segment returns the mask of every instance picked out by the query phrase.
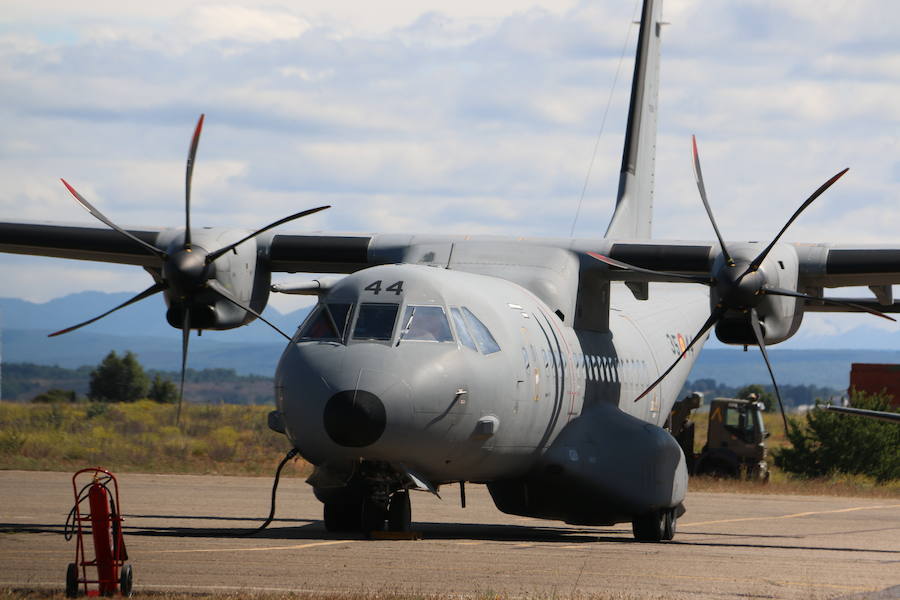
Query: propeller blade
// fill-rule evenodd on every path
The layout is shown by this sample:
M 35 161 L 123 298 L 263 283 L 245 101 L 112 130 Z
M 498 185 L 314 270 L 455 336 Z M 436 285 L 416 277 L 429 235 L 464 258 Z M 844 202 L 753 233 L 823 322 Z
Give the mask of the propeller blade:
M 266 226 L 225 247 L 210 253 L 206 257 L 206 263 L 209 264 L 224 254 L 230 251 L 239 245 L 273 228 L 283 224 L 324 210 L 330 208 L 330 205 L 325 205 L 297 213 L 281 219 Z
M 758 344 L 770 375 L 779 405 L 784 425 L 785 436 L 788 432 L 788 424 L 781 396 L 773 370 L 767 354 L 764 338 L 761 330 L 759 317 L 755 308 L 752 308 L 750 314 L 751 325 L 753 329 Z
M 822 302 L 828 304 L 850 307 L 862 312 L 866 312 L 885 319 L 896 322 L 896 319 L 882 312 L 863 305 L 841 300 L 814 296 L 786 289 L 779 288 L 765 287 L 761 291 L 766 294 L 799 298 L 807 300 L 813 300 Z
M 833 176 L 823 184 L 810 196 L 805 201 L 795 212 L 771 242 L 750 264 L 744 274 L 757 270 L 771 250 L 788 228 L 804 210 L 833 184 L 850 169 L 846 168 Z
M 192 139 L 187 160 L 186 173 L 185 204 L 185 230 L 184 247 L 187 249 L 191 247 L 190 208 L 190 203 L 191 187 L 193 168 L 200 136 L 204 120 L 205 115 L 201 114 L 197 123 Z
M 611 266 L 621 269 L 650 275 L 655 277 L 681 279 L 696 283 L 711 285 L 712 283 L 709 277 L 689 275 L 651 270 L 625 263 L 594 252 L 587 252 L 588 255 L 597 260 Z
M 684 350 L 660 377 L 656 380 L 633 401 L 637 402 L 653 390 L 675 367 L 687 353 L 696 343 L 721 317 L 725 311 L 724 309 L 716 309 L 710 316 Z
M 125 302 L 109 310 L 98 316 L 84 322 L 78 324 L 55 332 L 48 335 L 48 337 L 53 337 L 67 333 L 75 330 L 99 320 L 108 315 L 120 309 L 144 299 L 166 289 L 166 285 L 162 283 L 156 283 Z
M 187 306 L 185 306 L 184 318 L 182 330 L 182 352 L 181 371 L 179 392 L 177 409 L 176 414 L 176 426 L 180 425 L 180 416 L 182 407 L 183 395 L 186 371 L 190 333 L 190 312 Z
M 695 178 L 702 201 L 720 245 L 724 257 L 728 266 L 735 266 L 734 261 L 728 252 L 724 241 L 718 228 L 708 201 L 701 169 L 696 139 L 696 136 L 692 135 L 692 153 Z
M 227 300 L 258 318 L 283 336 L 289 341 L 291 341 L 291 337 L 250 307 L 232 296 L 230 292 L 216 280 L 207 280 L 207 286 L 214 291 Z
M 110 220 L 78 193 L 66 180 L 61 178 L 60 180 L 79 203 L 84 208 L 93 216 L 111 228 L 123 235 L 136 242 L 164 261 L 167 257 L 166 253 L 152 245 L 144 241 L 118 226 Z

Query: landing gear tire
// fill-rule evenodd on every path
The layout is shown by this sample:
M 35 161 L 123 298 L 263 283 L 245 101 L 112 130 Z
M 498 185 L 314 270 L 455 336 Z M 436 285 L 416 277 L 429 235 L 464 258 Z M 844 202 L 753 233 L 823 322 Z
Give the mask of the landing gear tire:
M 676 526 L 677 522 L 676 509 L 672 508 L 663 510 L 664 516 L 664 527 L 662 540 L 666 541 L 670 541 L 673 539 L 676 532 Z
M 388 512 L 388 527 L 389 531 L 402 532 L 409 532 L 411 525 L 411 507 L 408 490 L 395 492 L 391 497 Z
M 131 565 L 125 564 L 122 568 L 120 573 L 119 590 L 120 594 L 125 598 L 129 598 L 132 596 L 133 584 L 133 570 Z
M 650 513 L 636 517 L 632 521 L 634 539 L 640 542 L 659 542 L 665 539 L 666 531 L 666 516 L 667 510 L 655 510 Z
M 75 598 L 79 596 L 78 575 L 78 566 L 74 563 L 69 563 L 67 569 L 65 595 L 69 598 Z
M 326 531 L 331 532 L 348 532 L 360 530 L 360 505 L 356 504 L 349 504 L 334 502 L 326 502 L 324 505 L 324 520 Z
M 388 517 L 387 511 L 377 503 L 370 499 L 363 500 L 362 508 L 361 523 L 363 533 L 368 533 L 374 531 L 383 531 L 385 528 L 385 522 Z

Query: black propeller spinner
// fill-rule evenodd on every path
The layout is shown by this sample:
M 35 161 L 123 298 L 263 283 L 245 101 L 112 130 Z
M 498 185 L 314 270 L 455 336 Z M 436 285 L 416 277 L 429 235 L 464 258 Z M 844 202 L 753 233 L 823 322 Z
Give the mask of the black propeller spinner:
M 696 138 L 692 136 L 693 165 L 699 193 L 720 245 L 723 262 L 710 276 L 698 276 L 661 272 L 635 266 L 595 253 L 588 253 L 593 257 L 613 267 L 667 279 L 685 280 L 706 285 L 714 289 L 718 301 L 710 316 L 687 346 L 665 372 L 637 397 L 636 402 L 652 391 L 674 368 L 704 334 L 723 319 L 727 312 L 747 313 L 753 333 L 769 372 L 779 405 L 786 433 L 788 427 L 782 399 L 766 349 L 764 331 L 765 323 L 760 319 L 757 309 L 766 295 L 782 296 L 846 306 L 894 321 L 892 317 L 867 307 L 844 301 L 817 297 L 791 290 L 768 285 L 766 273 L 760 269 L 765 259 L 787 229 L 808 206 L 849 170 L 845 168 L 836 174 L 818 188 L 795 212 L 770 243 L 751 261 L 737 263 L 730 254 L 718 228 L 708 201 L 701 170 Z
M 220 249 L 210 252 L 192 244 L 190 220 L 190 201 L 193 169 L 204 117 L 201 113 L 192 138 L 187 161 L 185 191 L 185 227 L 182 247 L 171 254 L 141 239 L 115 224 L 87 201 L 65 179 L 61 180 L 80 205 L 96 218 L 108 226 L 141 246 L 161 261 L 161 280 L 125 302 L 98 316 L 73 326 L 50 334 L 51 337 L 70 332 L 96 321 L 120 309 L 163 291 L 169 290 L 173 299 L 180 303 L 183 311 L 182 329 L 182 361 L 176 424 L 180 422 L 191 322 L 191 311 L 203 308 L 194 306 L 194 299 L 201 293 L 206 294 L 210 291 L 261 320 L 290 341 L 289 336 L 235 296 L 215 279 L 217 259 L 241 244 L 279 225 L 328 209 L 329 205 L 321 206 L 294 214 L 274 222 Z

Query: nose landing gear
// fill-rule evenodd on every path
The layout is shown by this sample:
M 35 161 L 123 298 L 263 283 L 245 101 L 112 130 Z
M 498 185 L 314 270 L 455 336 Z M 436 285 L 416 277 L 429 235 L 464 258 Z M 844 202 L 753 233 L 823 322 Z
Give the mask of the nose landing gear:
M 330 532 L 357 532 L 368 533 L 376 531 L 409 532 L 411 525 L 411 506 L 408 491 L 404 490 L 399 490 L 391 494 L 387 502 L 381 501 L 374 497 L 360 497 L 350 500 L 333 500 L 324 502 L 324 522 L 326 530 Z

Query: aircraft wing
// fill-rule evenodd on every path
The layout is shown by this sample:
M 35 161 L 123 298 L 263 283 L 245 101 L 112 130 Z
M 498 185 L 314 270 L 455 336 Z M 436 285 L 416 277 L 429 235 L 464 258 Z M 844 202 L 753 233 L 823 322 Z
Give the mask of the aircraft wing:
M 504 260 L 513 258 L 522 246 L 540 246 L 572 251 L 583 258 L 583 269 L 604 271 L 609 280 L 643 282 L 677 280 L 668 273 L 702 276 L 711 272 L 719 255 L 718 245 L 713 241 L 616 240 L 516 238 L 489 236 L 342 234 L 317 232 L 306 234 L 279 234 L 260 236 L 258 242 L 267 255 L 269 271 L 275 272 L 348 273 L 371 265 L 399 262 L 422 262 L 422 256 L 432 255 L 429 264 L 441 265 L 453 246 L 491 244 L 492 248 L 507 246 L 511 252 Z M 0 252 L 157 267 L 160 260 L 138 244 L 104 226 L 39 222 L 0 222 Z M 886 246 L 796 243 L 783 245 L 793 248 L 797 258 L 798 288 L 830 288 L 850 286 L 887 286 L 900 283 L 900 246 Z M 661 273 L 657 275 L 612 267 L 587 258 L 589 252 L 607 255 L 614 260 Z M 161 248 L 166 228 L 126 229 L 140 239 Z M 740 242 L 734 245 L 755 248 L 756 243 Z
M 159 266 L 158 258 L 139 245 L 114 230 L 104 227 L 43 223 L 33 223 L 1 222 L 0 227 L 0 252 L 86 260 L 153 267 Z M 159 234 L 159 229 L 150 229 L 138 230 L 133 229 L 128 232 L 150 244 L 154 244 Z

